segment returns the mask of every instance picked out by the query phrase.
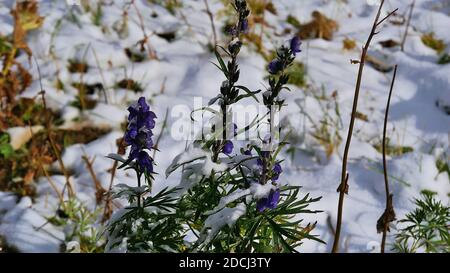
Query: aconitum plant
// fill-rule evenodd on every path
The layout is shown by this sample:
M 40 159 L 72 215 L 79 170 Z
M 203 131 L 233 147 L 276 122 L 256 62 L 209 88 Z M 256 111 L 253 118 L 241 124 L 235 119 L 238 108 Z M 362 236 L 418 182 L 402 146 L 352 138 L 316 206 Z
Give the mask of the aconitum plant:
M 309 203 L 317 201 L 321 198 L 298 198 L 299 187 L 287 186 L 285 181 L 280 183 L 282 171 L 281 161 L 275 157 L 285 144 L 274 145 L 272 132 L 263 138 L 260 145 L 250 142 L 239 150 L 231 140 L 226 138 L 248 131 L 252 127 L 257 127 L 263 123 L 262 117 L 241 130 L 228 118 L 233 105 L 243 99 L 253 99 L 259 103 L 257 95 L 260 91 L 252 91 L 247 87 L 237 84 L 240 73 L 237 60 L 242 44 L 240 37 L 241 28 L 249 13 L 245 1 L 235 0 L 235 7 L 238 19 L 227 49 L 217 46 L 229 59 L 227 63 L 216 50 L 217 66 L 224 73 L 225 81 L 219 86 L 220 93 L 210 101 L 209 106 L 217 102 L 221 111 L 210 111 L 215 113 L 211 134 L 205 134 L 201 141 L 196 141 L 185 151 L 174 159 L 165 174 L 169 175 L 177 169 L 182 169 L 180 211 L 178 215 L 183 214 L 184 222 L 189 228 L 191 235 L 196 238 L 188 247 L 188 251 L 203 252 L 295 252 L 303 239 L 321 240 L 310 234 L 315 224 L 300 227 L 301 220 L 294 220 L 295 214 L 319 212 L 306 209 Z M 300 51 L 300 40 L 295 36 L 288 46 L 283 46 L 278 49 L 276 59 L 269 64 L 268 71 L 273 75 L 269 81 L 269 88 L 263 95 L 263 104 L 267 110 L 268 123 L 273 122 L 273 115 L 282 108 L 284 101 L 279 95 L 282 90 L 287 89 L 286 84 L 289 78 L 284 71 L 294 61 L 295 57 Z
M 153 149 L 152 132 L 155 126 L 156 115 L 151 110 L 144 97 L 140 97 L 138 101 L 129 106 L 128 126 L 124 136 L 125 145 L 131 147 L 127 159 L 115 154 L 110 154 L 109 157 L 122 163 L 118 169 L 134 170 L 136 174 L 137 186 L 130 186 L 120 183 L 114 190 L 114 198 L 125 198 L 130 202 L 128 206 L 116 212 L 112 217 L 106 229 L 107 237 L 106 251 L 115 252 L 177 252 L 182 245 L 183 233 L 183 228 L 174 214 L 177 207 L 176 200 L 172 196 L 177 189 L 170 189 L 166 188 L 153 195 L 151 191 L 153 180 L 153 160 L 148 153 Z M 143 176 L 146 184 L 140 183 Z
M 277 134 L 272 130 L 257 141 L 237 142 L 233 138 L 254 128 L 273 122 L 275 113 L 283 107 L 284 101 L 280 94 L 286 87 L 289 77 L 285 72 L 300 51 L 300 40 L 295 37 L 290 40 L 289 46 L 281 46 L 277 51 L 277 56 L 267 68 L 270 75 L 269 86 L 262 96 L 262 102 L 257 96 L 261 90 L 253 91 L 238 83 L 241 73 L 238 62 L 238 56 L 243 44 L 240 36 L 247 31 L 249 11 L 245 0 L 234 0 L 237 21 L 233 29 L 227 48 L 218 45 L 216 49 L 217 66 L 223 74 L 224 80 L 219 86 L 217 96 L 210 101 L 208 107 L 194 110 L 208 110 L 213 113 L 210 130 L 203 131 L 200 139 L 193 142 L 175 158 L 166 171 L 166 177 L 178 170 L 182 172 L 179 187 L 155 193 L 150 189 L 154 181 L 153 160 L 147 153 L 153 149 L 152 134 L 156 117 L 143 97 L 129 107 L 128 125 L 124 138 L 126 145 L 130 146 L 128 159 L 115 154 L 108 156 L 123 163 L 119 168 L 132 169 L 136 174 L 137 186 L 117 185 L 115 197 L 127 197 L 129 205 L 113 216 L 107 229 L 107 251 L 189 252 L 295 252 L 304 239 L 320 240 L 311 234 L 315 224 L 300 225 L 299 213 L 318 213 L 306 208 L 321 198 L 299 197 L 300 187 L 290 186 L 283 178 L 283 160 L 276 158 L 286 142 L 276 142 Z M 256 118 L 251 124 L 241 128 L 231 120 L 233 105 L 244 99 L 253 100 L 267 110 L 263 117 Z M 211 110 L 214 104 L 219 110 Z M 141 185 L 141 177 L 147 182 Z

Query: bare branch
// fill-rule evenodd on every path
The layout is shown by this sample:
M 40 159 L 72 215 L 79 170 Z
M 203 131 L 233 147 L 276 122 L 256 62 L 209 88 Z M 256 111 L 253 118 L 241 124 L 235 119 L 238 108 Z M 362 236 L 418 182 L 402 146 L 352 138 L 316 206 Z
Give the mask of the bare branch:
M 332 252 L 335 253 L 339 251 L 339 241 L 342 223 L 343 208 L 344 202 L 345 194 L 348 194 L 349 187 L 348 183 L 348 179 L 347 164 L 349 151 L 356 117 L 357 113 L 357 108 L 362 78 L 365 62 L 366 57 L 370 44 L 376 32 L 377 27 L 386 19 L 397 11 L 397 9 L 390 13 L 385 17 L 381 20 L 379 20 L 381 13 L 381 11 L 385 1 L 382 0 L 376 15 L 371 31 L 363 49 L 360 57 L 358 74 L 355 89 L 352 110 L 350 122 L 343 157 L 342 169 L 341 176 L 341 180 L 340 184 L 338 188 L 339 194 L 338 208 L 337 215 L 336 231 L 332 248 Z
M 393 207 L 393 196 L 390 192 L 389 187 L 387 170 L 386 151 L 386 142 L 387 126 L 390 104 L 391 98 L 396 77 L 397 69 L 397 64 L 394 69 L 394 72 L 391 84 L 385 113 L 384 122 L 383 136 L 382 143 L 383 169 L 385 186 L 386 200 L 386 206 L 384 212 L 380 218 L 377 223 L 377 228 L 382 227 L 382 233 L 383 231 L 381 246 L 381 253 L 385 253 L 385 244 L 388 228 L 389 223 L 395 219 L 395 213 Z

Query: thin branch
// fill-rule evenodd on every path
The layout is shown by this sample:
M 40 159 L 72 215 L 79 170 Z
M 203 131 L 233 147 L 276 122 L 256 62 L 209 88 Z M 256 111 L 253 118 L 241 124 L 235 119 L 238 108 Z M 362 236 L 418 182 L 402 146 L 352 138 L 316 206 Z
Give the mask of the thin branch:
M 352 110 L 350 122 L 343 158 L 341 181 L 339 186 L 337 190 L 339 193 L 338 210 L 337 215 L 336 232 L 332 248 L 332 252 L 334 253 L 338 252 L 339 246 L 339 241 L 342 223 L 343 206 L 344 202 L 344 197 L 348 192 L 348 182 L 347 163 L 349 150 L 354 127 L 357 110 L 358 101 L 366 56 L 371 42 L 374 36 L 377 32 L 376 30 L 378 26 L 390 16 L 394 14 L 396 10 L 390 13 L 384 18 L 380 21 L 379 19 L 381 14 L 381 11 L 385 1 L 383 0 L 381 2 L 376 16 L 369 36 L 364 47 L 363 47 L 360 61 L 359 62 L 359 68 L 355 90 Z
M 206 12 L 210 20 L 212 30 L 213 34 L 214 46 L 217 45 L 217 36 L 216 29 L 214 21 L 213 13 L 211 11 L 208 3 L 207 0 L 204 0 L 204 2 L 206 10 L 205 12 Z
M 39 77 L 40 89 L 42 90 L 38 93 L 42 96 L 42 98 L 44 109 L 45 117 L 45 121 L 47 129 L 47 138 L 58 161 L 61 169 L 65 177 L 66 181 L 64 188 L 64 190 L 66 186 L 68 189 L 68 194 L 69 198 L 75 196 L 73 188 L 70 182 L 70 178 L 61 157 L 56 145 L 54 141 L 51 133 L 52 131 L 50 119 L 45 98 L 45 91 L 43 88 L 42 82 L 42 78 L 39 63 L 38 65 L 37 59 L 33 56 L 34 60 L 36 64 Z
M 46 114 L 46 126 L 48 131 L 47 133 L 47 137 L 50 144 L 52 148 L 53 152 L 56 157 L 62 171 L 64 175 L 66 180 L 66 185 L 65 183 L 64 190 L 67 186 L 68 192 L 69 199 L 70 198 L 75 196 L 73 188 L 70 182 L 70 177 L 63 161 L 61 157 L 60 152 L 55 142 L 54 141 L 52 134 L 51 125 L 48 115 L 48 111 L 45 98 L 45 91 L 41 90 L 40 94 L 41 94 L 43 102 L 45 114 Z
M 416 0 L 412 0 L 414 1 L 412 2 L 409 14 L 407 21 L 404 35 L 402 39 L 401 45 L 401 49 L 402 53 L 404 51 L 404 47 L 408 33 L 409 28 L 411 19 L 412 17 L 413 11 L 415 4 Z
M 118 165 L 118 161 L 114 161 L 111 171 L 111 175 L 110 182 L 108 189 L 106 193 L 104 209 L 102 219 L 102 223 L 105 223 L 111 216 L 113 211 L 112 200 L 112 193 L 111 195 L 114 180 L 116 172 Z M 117 153 L 120 154 L 125 154 L 125 151 L 124 142 L 123 138 L 121 138 L 117 140 L 117 147 L 118 145 Z
M 396 77 L 397 69 L 397 64 L 394 69 L 394 73 L 392 79 L 386 108 L 384 120 L 383 136 L 382 145 L 383 167 L 384 179 L 385 185 L 386 201 L 386 205 L 384 213 L 378 221 L 378 222 L 383 224 L 383 230 L 381 246 L 381 253 L 385 253 L 385 245 L 388 228 L 389 223 L 395 219 L 395 215 L 393 207 L 392 199 L 393 195 L 390 192 L 389 188 L 387 168 L 386 153 L 386 138 L 387 126 L 390 104 L 391 98 Z
M 266 16 L 265 16 L 266 14 L 267 0 L 264 0 L 263 3 L 264 7 L 265 7 L 262 12 L 261 28 L 260 31 L 259 38 L 261 42 L 262 43 L 264 32 L 265 22 L 266 22 L 265 20 Z
M 88 157 L 84 150 L 84 154 L 82 157 L 83 160 L 86 164 L 88 170 L 91 176 L 94 183 L 95 188 L 96 192 L 95 197 L 96 195 L 96 201 L 97 205 L 101 204 L 101 202 L 106 191 L 99 180 L 98 179 L 93 167 L 93 163 L 95 159 L 95 158 L 91 161 Z
M 64 207 L 64 199 L 63 194 L 59 190 L 54 182 L 49 175 L 42 162 L 40 154 L 37 157 L 37 158 L 39 165 L 39 166 L 42 170 L 50 185 L 57 195 L 60 202 L 60 206 Z M 33 139 L 34 137 L 34 133 L 31 126 L 31 122 L 29 120 L 28 125 L 28 127 L 30 131 L 31 138 Z
M 395 9 L 395 10 L 391 12 L 387 15 L 381 20 L 375 25 L 378 26 L 380 25 L 387 19 L 398 11 L 398 8 Z
M 100 73 L 101 78 L 103 83 L 103 87 L 102 89 L 105 99 L 105 103 L 107 104 L 109 103 L 108 98 L 108 96 L 106 90 L 106 83 L 102 67 L 100 65 L 99 59 L 97 55 L 96 51 L 94 47 L 91 47 L 96 63 Z
M 152 156 L 154 161 L 156 154 L 157 149 L 158 151 L 159 143 L 163 135 L 164 131 L 167 126 L 168 116 L 169 110 L 167 107 L 166 111 L 165 116 L 161 129 L 160 134 L 158 136 L 154 146 L 153 156 Z
M 393 77 L 391 83 L 390 90 L 386 107 L 385 114 L 384 123 L 383 134 L 382 145 L 383 163 L 384 175 L 385 185 L 386 195 L 386 199 L 388 199 L 389 195 L 389 189 L 388 180 L 386 158 L 386 142 L 387 126 L 389 111 L 392 93 L 396 77 L 397 69 L 398 65 L 395 65 Z
M 142 48 L 143 46 L 143 44 L 147 44 L 148 53 L 150 58 L 153 59 L 157 59 L 157 56 L 155 51 L 151 45 L 148 38 L 150 37 L 146 33 L 144 21 L 142 15 L 139 10 L 135 2 L 135 0 L 132 0 L 131 3 L 132 4 L 137 14 L 139 21 L 140 27 L 143 33 L 144 37 L 142 40 L 137 43 L 141 45 Z

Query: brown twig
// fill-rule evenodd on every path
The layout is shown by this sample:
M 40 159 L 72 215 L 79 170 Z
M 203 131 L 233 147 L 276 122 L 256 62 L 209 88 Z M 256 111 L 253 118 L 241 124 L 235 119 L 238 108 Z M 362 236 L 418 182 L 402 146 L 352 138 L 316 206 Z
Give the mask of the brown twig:
M 95 186 L 96 192 L 95 197 L 96 195 L 96 201 L 97 205 L 100 204 L 104 197 L 106 190 L 102 185 L 100 181 L 98 180 L 97 176 L 94 171 L 93 167 L 93 163 L 95 159 L 95 158 L 91 161 L 85 153 L 82 157 L 82 158 L 86 164 L 88 170 L 91 176 Z
M 50 144 L 54 154 L 56 158 L 65 177 L 66 181 L 65 188 L 66 186 L 68 190 L 68 194 L 69 198 L 73 197 L 74 193 L 73 188 L 70 182 L 70 178 L 69 175 L 60 155 L 60 152 L 54 141 L 52 134 L 51 126 L 48 115 L 48 111 L 45 98 L 45 91 L 41 90 L 40 94 L 41 94 L 43 102 L 45 113 L 46 111 L 46 120 L 47 134 L 47 138 Z
M 43 103 L 45 116 L 45 121 L 47 129 L 47 136 L 48 140 L 57 159 L 59 163 L 61 170 L 65 176 L 66 182 L 64 189 L 67 187 L 68 189 L 68 194 L 69 198 L 75 196 L 73 188 L 70 182 L 70 178 L 60 155 L 60 152 L 57 147 L 53 139 L 52 134 L 52 128 L 45 98 L 45 90 L 43 89 L 41 72 L 40 71 L 40 67 L 35 57 L 33 56 L 34 60 L 36 64 L 39 77 L 40 89 L 41 91 L 38 93 L 41 95 Z M 63 193 L 64 195 L 64 191 L 63 189 Z
M 167 107 L 163 123 L 161 129 L 160 134 L 158 136 L 153 148 L 153 154 L 152 156 L 154 161 L 155 155 L 156 157 L 156 152 L 158 149 L 159 143 L 163 135 L 164 131 L 167 126 L 168 116 L 169 110 Z
M 207 0 L 204 0 L 204 2 L 206 10 L 205 12 L 206 12 L 210 20 L 212 30 L 213 34 L 214 46 L 218 45 L 217 44 L 217 35 L 214 20 L 213 13 L 211 11 L 208 3 Z
M 39 164 L 39 166 L 42 170 L 50 185 L 57 195 L 61 206 L 64 207 L 64 199 L 63 194 L 59 190 L 54 182 L 49 175 L 42 162 L 41 157 L 42 156 L 38 155 L 37 160 Z M 35 138 L 34 137 L 34 133 L 31 126 L 31 122 L 29 120 L 28 125 L 30 131 L 31 139 Z
M 362 78 L 365 62 L 366 57 L 370 44 L 373 38 L 378 32 L 376 31 L 378 26 L 397 11 L 397 9 L 387 15 L 387 16 L 380 20 L 381 11 L 385 1 L 382 0 L 378 10 L 369 36 L 362 50 L 361 57 L 359 63 L 359 67 L 353 102 L 353 104 L 350 122 L 343 158 L 341 181 L 339 186 L 337 190 L 339 192 L 339 196 L 337 216 L 336 231 L 332 248 L 332 252 L 334 253 L 338 252 L 339 248 L 339 241 L 342 223 L 342 219 L 344 199 L 345 194 L 348 194 L 348 182 L 347 163 L 349 150 L 356 116 L 357 114 L 357 108 Z
M 335 237 L 335 229 L 333 225 L 331 216 L 329 213 L 327 216 L 326 222 L 329 229 L 333 237 L 334 235 Z
M 38 157 L 38 161 L 41 168 L 50 185 L 53 189 L 57 195 L 60 202 L 60 204 L 64 209 L 64 199 L 63 195 L 59 189 L 57 187 L 55 183 L 43 165 L 41 159 L 41 157 Z
M 393 196 L 390 192 L 389 187 L 387 170 L 386 151 L 386 138 L 387 126 L 390 104 L 392 94 L 395 80 L 397 71 L 397 64 L 394 69 L 394 72 L 391 84 L 385 113 L 384 122 L 382 145 L 383 169 L 385 186 L 386 200 L 386 205 L 385 210 L 377 223 L 377 228 L 379 233 L 382 227 L 382 236 L 381 249 L 381 253 L 384 253 L 385 249 L 385 244 L 389 223 L 395 220 L 395 214 L 392 201 Z
M 112 205 L 112 197 L 111 193 L 115 176 L 116 171 L 118 166 L 118 161 L 114 161 L 111 171 L 111 175 L 110 184 L 106 193 L 104 210 L 103 213 L 102 219 L 102 223 L 104 223 L 109 219 L 112 214 L 113 210 Z M 123 138 L 121 138 L 116 141 L 118 148 L 117 153 L 122 155 L 125 154 L 125 149 L 124 142 Z
M 136 5 L 135 0 L 132 0 L 131 3 L 133 6 L 137 14 L 139 21 L 140 27 L 143 33 L 143 39 L 136 44 L 141 44 L 141 48 L 143 48 L 143 44 L 147 44 L 147 47 L 150 60 L 151 59 L 157 59 L 157 56 L 155 51 L 150 44 L 149 39 L 149 37 L 146 32 L 145 27 L 144 21 L 141 13 Z
M 409 28 L 411 19 L 412 17 L 413 11 L 415 4 L 416 0 L 413 0 L 408 17 L 407 21 L 404 35 L 402 39 L 401 45 L 401 49 L 402 53 L 404 51 L 404 47 L 408 33 Z
M 262 43 L 263 38 L 265 23 L 265 17 L 266 19 L 265 13 L 266 15 L 267 1 L 265 0 L 263 2 L 264 8 L 262 12 L 262 16 L 261 27 L 259 37 L 259 38 Z
M 108 96 L 106 90 L 106 83 L 102 67 L 100 65 L 99 59 L 97 55 L 96 51 L 94 47 L 91 47 L 96 63 L 100 73 L 101 78 L 103 83 L 103 87 L 102 89 L 105 99 L 105 103 L 107 104 L 109 103 L 108 98 Z
M 165 93 L 166 87 L 167 77 L 164 77 L 163 81 L 161 85 L 160 91 L 159 95 L 160 93 L 161 95 Z

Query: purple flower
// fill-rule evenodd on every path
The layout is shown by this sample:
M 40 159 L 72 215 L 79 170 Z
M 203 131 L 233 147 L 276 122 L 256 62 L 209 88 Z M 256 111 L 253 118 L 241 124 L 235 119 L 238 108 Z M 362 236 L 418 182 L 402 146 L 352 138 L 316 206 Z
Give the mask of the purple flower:
M 236 36 L 237 35 L 237 31 L 235 26 L 228 26 L 225 31 L 228 35 L 232 36 Z
M 149 155 L 147 152 L 142 150 L 143 151 L 140 151 L 137 157 L 137 161 L 142 170 L 143 170 L 147 173 L 149 173 L 149 174 L 153 172 L 153 160 Z
M 259 157 L 257 160 L 257 164 L 258 168 L 262 169 L 263 163 L 261 159 Z
M 141 171 L 151 172 L 153 170 L 151 157 L 143 150 L 150 150 L 153 146 L 152 136 L 153 136 L 152 130 L 155 126 L 155 121 L 156 115 L 151 111 L 149 106 L 146 102 L 144 97 L 142 97 L 128 108 L 129 113 L 128 120 L 128 126 L 124 136 L 127 146 L 131 145 L 131 149 L 128 160 L 137 160 L 137 164 Z
M 282 169 L 280 164 L 278 163 L 276 163 L 273 168 L 273 172 L 272 181 L 277 181 L 279 177 L 282 172 Z
M 278 180 L 280 175 L 282 172 L 283 171 L 281 165 L 278 163 L 276 163 L 273 168 L 272 171 L 272 176 L 271 178 L 274 182 Z M 256 162 L 257 162 L 257 171 L 262 172 L 263 168 L 263 162 L 259 157 Z
M 252 154 L 251 150 L 249 149 L 244 151 L 244 155 L 251 156 Z
M 257 201 L 257 202 L 256 206 L 258 211 L 261 212 L 265 210 L 266 209 L 272 209 L 276 208 L 280 198 L 280 190 L 278 189 L 274 191 L 272 189 L 268 196 Z
M 301 42 L 299 37 L 295 36 L 291 39 L 290 44 L 290 48 L 293 55 L 296 56 L 297 53 L 301 52 L 301 51 L 300 47 L 302 43 Z
M 282 70 L 283 70 L 283 65 L 282 61 L 278 59 L 274 59 L 269 63 L 268 68 L 269 73 L 274 74 L 276 74 Z
M 241 24 L 241 28 L 240 31 L 244 33 L 247 33 L 248 31 L 249 26 L 248 21 L 247 19 L 244 19 Z
M 232 142 L 233 141 L 227 140 L 224 145 L 223 150 L 222 148 L 223 153 L 228 155 L 232 153 L 234 146 Z

